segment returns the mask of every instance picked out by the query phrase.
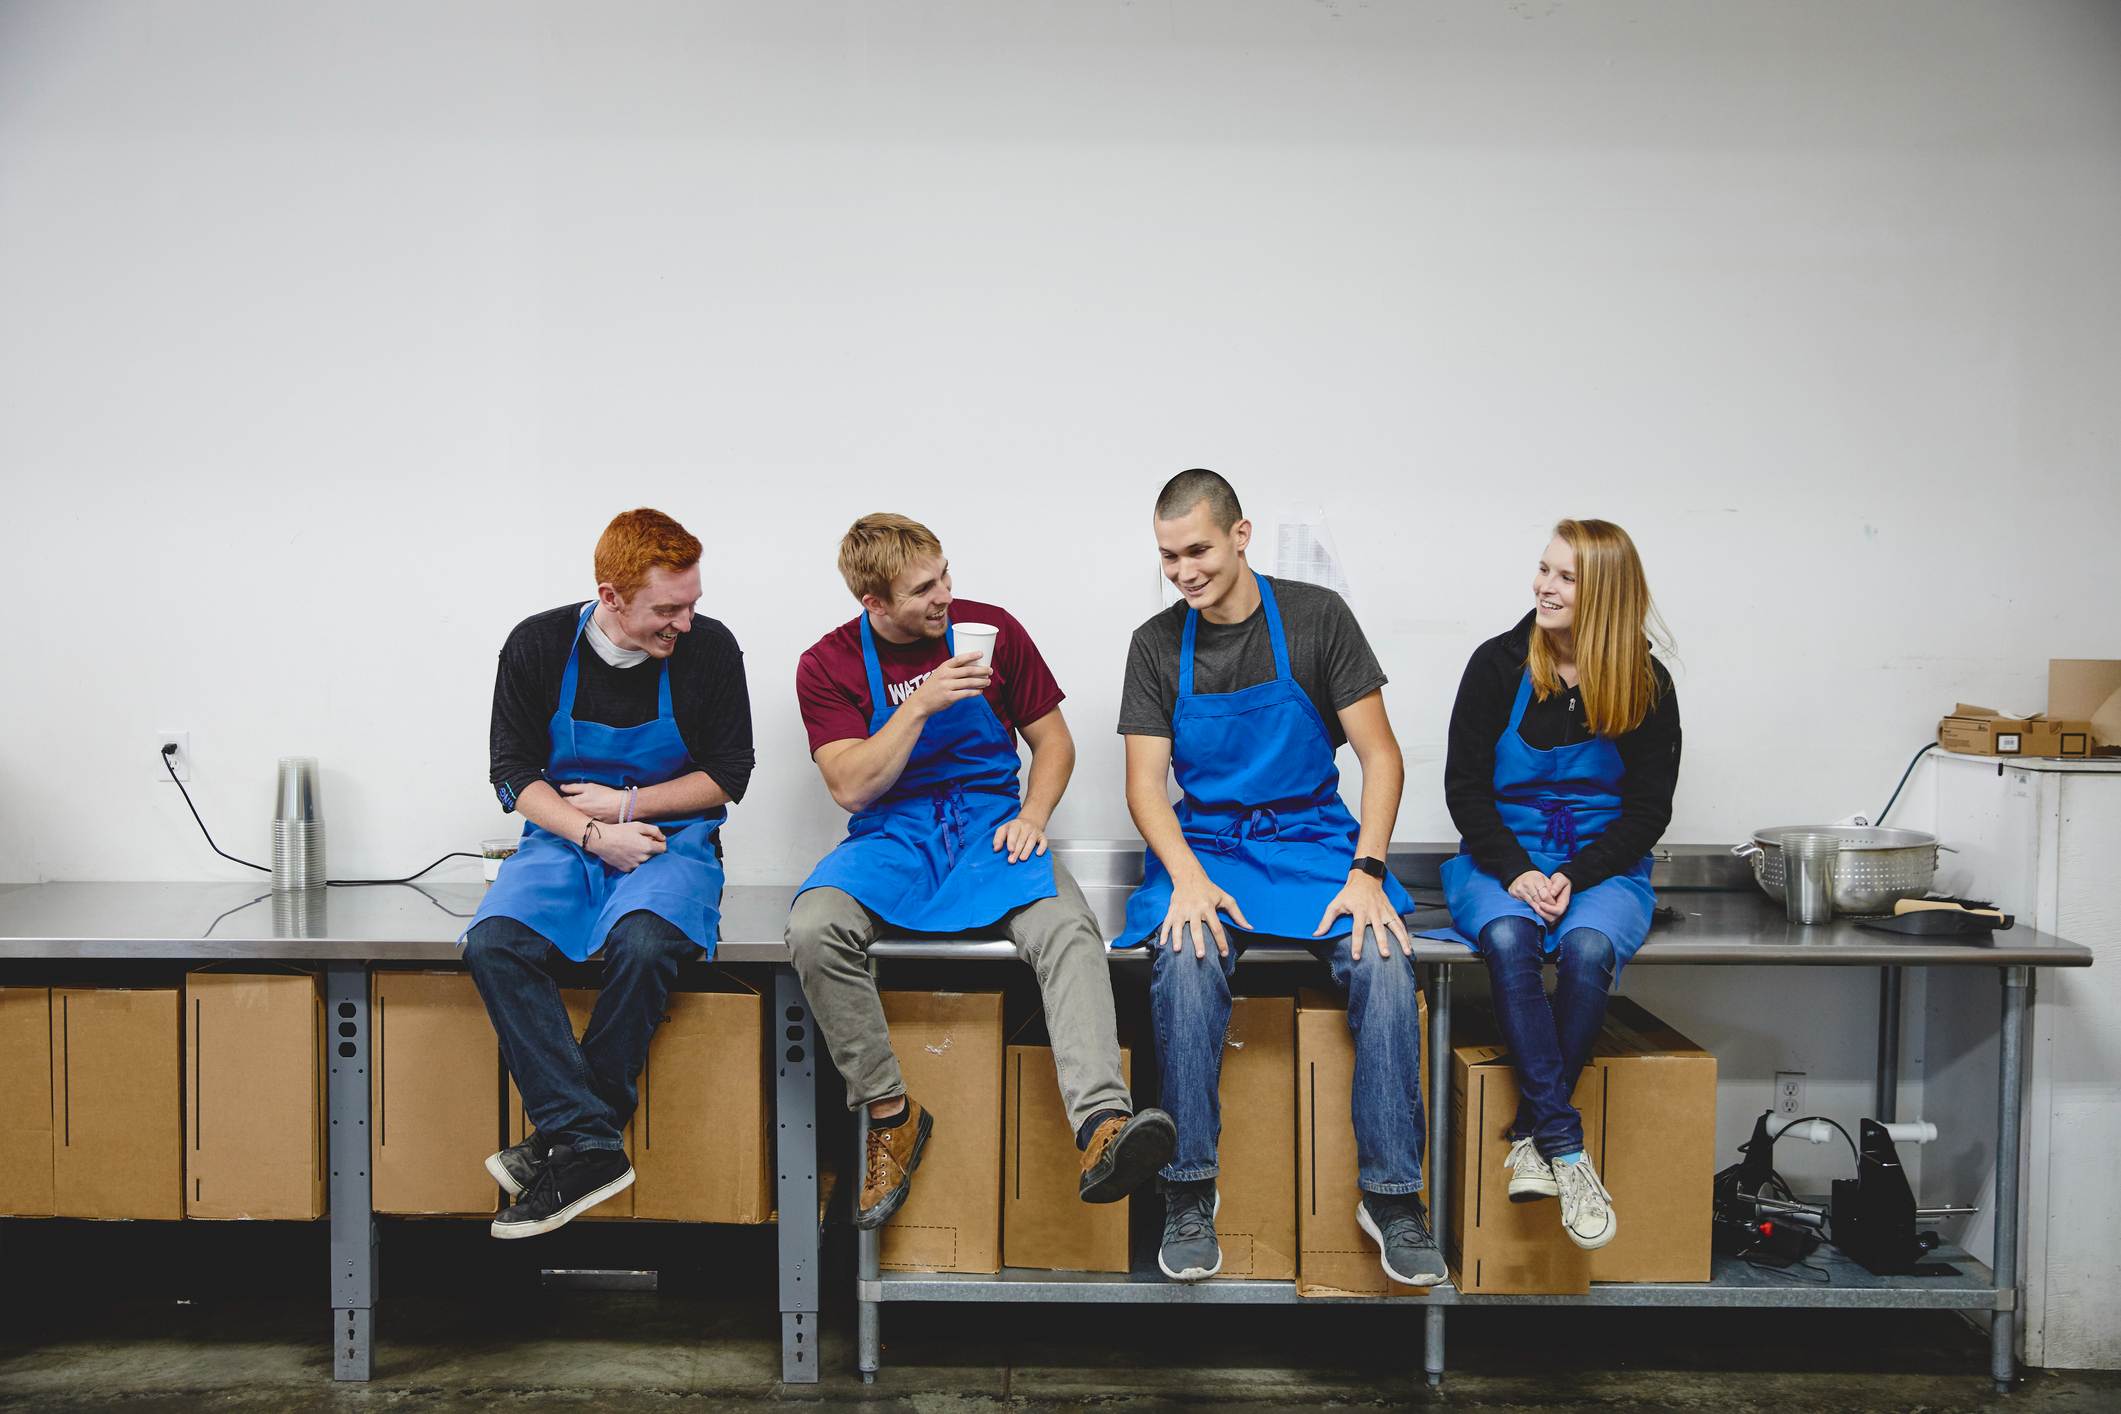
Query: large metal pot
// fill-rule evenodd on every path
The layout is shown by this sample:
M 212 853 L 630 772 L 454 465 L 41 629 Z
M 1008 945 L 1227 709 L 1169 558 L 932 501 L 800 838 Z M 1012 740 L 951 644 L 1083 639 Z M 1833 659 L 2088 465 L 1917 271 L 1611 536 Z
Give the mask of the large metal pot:
M 1934 835 L 1913 830 L 1863 826 L 1784 826 L 1758 830 L 1748 844 L 1734 847 L 1733 852 L 1748 859 L 1760 888 L 1778 903 L 1784 901 L 1785 875 L 1780 839 L 1786 831 L 1828 833 L 1840 838 L 1832 901 L 1837 915 L 1889 915 L 1898 899 L 1924 897 L 1930 890 L 1937 870 L 1939 843 Z

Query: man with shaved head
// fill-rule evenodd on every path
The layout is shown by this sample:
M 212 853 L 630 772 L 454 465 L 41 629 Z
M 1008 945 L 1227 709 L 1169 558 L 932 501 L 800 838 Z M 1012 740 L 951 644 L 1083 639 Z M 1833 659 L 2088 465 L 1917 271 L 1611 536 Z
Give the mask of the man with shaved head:
M 1316 952 L 1347 999 L 1357 1058 L 1350 1103 L 1358 1154 L 1358 1224 L 1379 1249 L 1382 1268 L 1395 1281 L 1422 1287 L 1443 1279 L 1445 1268 L 1419 1197 L 1425 1129 L 1417 1066 L 1421 1043 L 1411 942 L 1402 918 L 1414 904 L 1383 864 L 1403 785 L 1404 765 L 1383 704 L 1384 674 L 1345 602 L 1328 588 L 1256 574 L 1246 560 L 1252 529 L 1229 482 L 1198 467 L 1173 476 L 1157 498 L 1152 526 L 1165 574 L 1185 599 L 1142 624 L 1131 641 L 1119 729 L 1126 741 L 1128 805 L 1149 850 L 1117 946 L 1153 945 L 1152 997 L 1164 1107 L 1177 1123 L 1177 1153 L 1162 1170 L 1168 1213 L 1158 1261 L 1166 1275 L 1183 1282 L 1214 1276 L 1222 1263 L 1215 1227 L 1220 1068 L 1237 957 L 1254 938 L 1301 940 Z M 1360 824 L 1341 800 L 1336 752 L 1351 744 L 1364 776 Z M 1183 795 L 1174 807 L 1167 784 L 1174 775 Z

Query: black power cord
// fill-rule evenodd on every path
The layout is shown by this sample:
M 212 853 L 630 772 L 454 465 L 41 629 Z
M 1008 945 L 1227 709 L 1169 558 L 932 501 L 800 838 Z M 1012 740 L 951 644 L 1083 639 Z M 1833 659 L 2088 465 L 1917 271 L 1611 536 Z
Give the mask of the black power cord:
M 176 743 L 165 743 L 161 749 L 161 759 L 173 782 L 177 786 L 208 844 L 217 855 L 250 869 L 270 873 L 269 867 L 228 854 L 215 843 L 181 780 L 175 773 L 172 758 L 177 750 Z M 446 853 L 422 869 L 401 878 L 385 879 L 334 879 L 326 881 L 327 886 L 345 887 L 408 884 L 452 858 L 482 858 L 479 854 L 462 851 Z
M 243 866 L 261 872 L 271 873 L 270 868 L 229 854 L 216 844 L 184 787 L 182 781 L 175 773 L 172 758 L 178 749 L 175 742 L 165 743 L 161 749 L 161 759 L 173 783 L 177 785 L 209 845 L 217 855 Z
M 1909 762 L 1885 807 L 1873 819 L 1873 825 L 1883 826 L 1886 816 L 1897 801 L 1898 797 L 1911 775 L 1914 768 L 1926 753 L 1937 749 L 1939 743 L 1932 741 L 1916 752 Z

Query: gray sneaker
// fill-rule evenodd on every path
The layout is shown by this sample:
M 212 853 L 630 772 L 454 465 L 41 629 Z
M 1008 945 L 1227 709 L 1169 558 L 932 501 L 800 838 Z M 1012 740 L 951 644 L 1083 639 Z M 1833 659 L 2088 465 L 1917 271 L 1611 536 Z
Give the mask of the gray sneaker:
M 1216 1276 L 1223 1262 L 1214 1222 L 1219 1206 L 1219 1192 L 1212 1180 L 1195 1183 L 1165 1184 L 1166 1218 L 1163 1238 L 1158 1254 L 1158 1265 L 1165 1275 L 1174 1281 L 1193 1282 Z
M 512 1200 L 520 1198 L 530 1187 L 538 1171 L 546 1161 L 552 1144 L 534 1132 L 527 1140 L 491 1154 L 485 1161 L 485 1168 Z
M 1357 1207 L 1357 1222 L 1365 1234 L 1379 1246 L 1382 1269 L 1391 1280 L 1407 1286 L 1426 1287 L 1441 1283 L 1447 1275 L 1444 1260 L 1420 1200 L 1412 1195 L 1379 1195 L 1366 1193 Z

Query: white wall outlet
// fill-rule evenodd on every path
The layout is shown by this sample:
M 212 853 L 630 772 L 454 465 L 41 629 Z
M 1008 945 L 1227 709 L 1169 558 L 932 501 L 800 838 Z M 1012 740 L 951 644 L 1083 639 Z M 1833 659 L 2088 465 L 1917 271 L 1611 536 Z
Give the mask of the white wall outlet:
M 1796 1118 L 1805 1114 L 1805 1072 L 1776 1072 L 1775 1081 L 1775 1112 L 1779 1118 Z
M 157 734 L 152 745 L 152 765 L 155 779 L 168 782 L 173 771 L 178 781 L 188 782 L 191 778 L 191 760 L 188 731 L 170 731 Z M 164 764 L 163 748 L 171 743 L 175 743 L 176 750 L 168 756 L 168 769 Z

